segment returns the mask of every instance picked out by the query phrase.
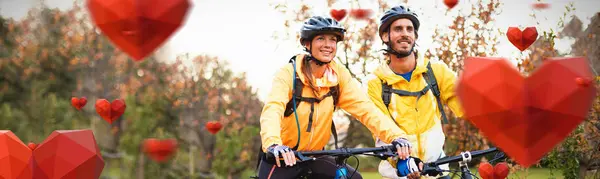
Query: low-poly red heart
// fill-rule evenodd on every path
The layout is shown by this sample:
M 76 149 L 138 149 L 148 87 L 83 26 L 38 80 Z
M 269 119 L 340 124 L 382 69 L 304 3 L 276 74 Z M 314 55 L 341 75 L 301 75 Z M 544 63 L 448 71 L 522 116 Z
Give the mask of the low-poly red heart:
M 482 179 L 493 179 L 494 177 L 493 172 L 494 174 L 494 169 L 492 165 L 490 163 L 486 162 L 481 162 L 478 168 L 478 172 Z
M 192 3 L 187 0 L 87 0 L 87 7 L 93 20 L 96 25 L 117 47 L 131 56 L 137 61 L 141 60 L 147 56 L 166 41 L 170 36 L 182 26 Z
M 0 178 L 9 179 L 77 179 L 81 178 L 98 179 L 104 167 L 104 162 L 91 130 L 77 130 L 55 131 L 43 142 L 33 150 L 27 146 L 16 136 L 10 131 L 0 130 Z
M 74 97 L 71 98 L 71 103 L 73 107 L 74 107 L 78 110 L 82 110 L 80 109 L 85 106 L 87 102 L 87 98 L 85 97 L 80 98 Z
M 218 121 L 210 121 L 205 124 L 206 129 L 210 132 L 210 133 L 215 134 L 222 128 L 222 124 Z
M 451 9 L 457 5 L 458 4 L 458 0 L 444 0 L 444 4 L 450 9 Z
M 111 104 L 108 100 L 104 99 L 99 99 L 96 101 L 95 108 L 96 106 L 96 111 L 103 119 L 111 124 L 123 114 L 126 108 L 126 105 L 124 101 L 120 99 L 116 99 Z
M 330 15 L 333 16 L 331 17 L 337 21 L 341 21 L 347 14 L 347 10 L 345 9 L 331 9 L 330 11 Z
M 537 27 L 529 27 L 525 28 L 522 32 L 519 28 L 515 27 L 509 27 L 506 34 L 510 42 L 521 51 L 523 51 L 529 47 L 531 45 L 537 40 L 538 34 L 536 28 Z
M 368 9 L 352 9 L 350 13 L 350 15 L 354 18 L 359 19 L 363 19 L 361 20 L 367 19 L 371 16 L 372 12 L 372 10 Z
M 499 162 L 501 163 L 497 163 L 494 167 L 494 179 L 506 179 L 508 175 L 510 170 L 506 162 Z
M 596 94 L 596 85 L 581 85 L 576 82 L 576 78 L 593 79 L 588 61 L 584 58 L 553 58 L 544 60 L 543 64 L 525 79 L 515 67 L 507 60 L 503 58 L 496 58 L 470 57 L 465 60 L 464 70 L 460 76 L 457 88 L 457 93 L 465 112 L 465 118 L 475 125 L 488 139 L 512 158 L 520 165 L 527 167 L 535 163 L 572 132 L 578 124 L 585 120 Z
M 176 140 L 174 139 L 162 139 L 164 140 L 153 138 L 149 138 L 144 141 L 143 145 L 144 151 L 151 159 L 160 163 L 165 161 L 176 151 L 177 145 L 178 145 Z

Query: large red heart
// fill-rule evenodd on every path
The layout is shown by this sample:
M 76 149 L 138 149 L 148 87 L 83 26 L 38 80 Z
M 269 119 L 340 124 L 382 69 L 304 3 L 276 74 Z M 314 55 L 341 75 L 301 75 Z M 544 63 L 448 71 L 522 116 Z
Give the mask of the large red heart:
M 457 93 L 465 112 L 465 117 L 477 127 L 488 139 L 505 152 L 519 164 L 526 167 L 536 163 L 542 157 L 572 132 L 577 125 L 584 121 L 596 95 L 595 85 L 583 85 L 577 82 L 582 80 L 592 84 L 593 77 L 588 63 L 585 58 L 556 58 L 546 59 L 542 65 L 530 76 L 525 79 L 514 66 L 504 58 L 469 57 L 465 61 L 464 70 L 460 76 L 457 88 Z
M 191 5 L 192 4 L 187 0 L 94 0 L 87 0 L 87 8 L 89 9 L 92 19 L 102 32 L 117 46 L 132 57 L 137 61 L 141 60 L 147 56 L 166 41 L 171 35 L 181 27 L 184 20 Z
M 156 161 L 159 162 L 163 162 L 167 159 L 174 153 L 176 148 L 177 148 L 177 141 L 174 139 L 166 139 L 162 140 L 154 138 L 149 138 L 151 139 L 146 139 L 143 144 L 144 152 L 148 155 L 149 155 L 151 159 Z
M 206 129 L 210 132 L 210 133 L 215 134 L 222 128 L 222 124 L 218 121 L 210 121 L 205 124 Z
M 458 0 L 444 0 L 444 4 L 450 9 L 451 9 L 457 5 L 458 4 Z
M 0 130 L 0 178 L 9 179 L 60 179 L 99 178 L 104 166 L 104 162 L 91 130 L 59 130 L 55 131 L 42 143 L 33 150 L 28 147 L 16 136 L 10 131 Z
M 71 98 L 71 103 L 73 107 L 74 107 L 78 110 L 81 110 L 82 107 L 86 105 L 87 101 L 87 98 L 85 97 L 80 98 L 74 97 Z
M 340 21 L 347 15 L 347 13 L 346 9 L 331 9 L 330 12 L 330 14 L 335 20 Z
M 111 104 L 108 100 L 104 99 L 101 99 L 97 100 L 95 105 L 97 113 L 106 121 L 110 123 L 111 124 L 123 114 L 126 108 L 126 105 L 124 101 L 120 99 L 116 99 Z
M 529 47 L 531 45 L 537 40 L 538 33 L 537 32 L 536 27 L 529 27 L 525 28 L 522 32 L 519 28 L 515 27 L 509 27 L 507 31 L 507 36 L 509 41 L 516 47 L 521 51 L 523 51 Z

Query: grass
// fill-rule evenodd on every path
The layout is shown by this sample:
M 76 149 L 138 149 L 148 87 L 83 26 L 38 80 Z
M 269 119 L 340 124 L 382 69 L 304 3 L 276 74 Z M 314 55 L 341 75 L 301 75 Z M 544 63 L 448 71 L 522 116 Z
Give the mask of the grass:
M 556 171 L 554 171 L 554 177 L 550 174 L 550 170 L 545 168 L 531 168 L 527 170 L 529 171 L 522 171 L 515 173 L 513 173 L 509 174 L 508 178 L 510 179 L 515 178 L 521 178 L 542 179 L 550 179 L 552 178 L 557 179 L 561 179 L 563 178 L 561 174 Z M 361 172 L 362 175 L 364 179 L 380 179 L 382 178 L 379 174 L 378 172 Z M 478 169 L 472 167 L 471 172 L 475 173 Z M 479 178 L 481 176 L 477 175 L 475 175 Z M 453 178 L 459 178 L 459 176 L 457 176 Z

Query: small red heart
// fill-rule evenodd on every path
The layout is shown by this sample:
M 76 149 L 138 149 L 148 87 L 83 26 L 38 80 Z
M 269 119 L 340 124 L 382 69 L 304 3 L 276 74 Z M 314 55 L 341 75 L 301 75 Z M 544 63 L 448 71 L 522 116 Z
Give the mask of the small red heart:
M 183 25 L 188 12 L 191 6 L 190 0 L 170 0 L 166 1 L 162 0 L 87 0 L 86 5 L 95 24 L 110 41 L 137 61 L 141 60 L 147 56 L 160 46 L 178 30 Z
M 521 51 L 523 51 L 529 47 L 531 45 L 537 40 L 538 33 L 537 32 L 536 27 L 528 27 L 523 31 L 516 27 L 509 27 L 506 35 L 507 35 L 509 41 L 516 47 Z
M 345 9 L 331 9 L 330 11 L 330 15 L 337 21 L 341 21 L 347 14 L 347 10 Z
M 532 6 L 534 9 L 548 9 L 550 6 L 550 4 L 548 3 L 533 3 Z
M 360 19 L 366 19 L 370 17 L 372 13 L 372 10 L 368 9 L 352 9 L 350 13 L 350 14 L 353 18 Z
M 578 77 L 577 79 L 576 77 L 576 82 L 579 86 L 584 87 L 588 87 L 590 84 L 592 80 L 591 80 L 584 78 Z
M 458 4 L 458 0 L 444 0 L 444 4 L 450 9 L 451 9 L 457 5 Z
M 87 102 L 87 98 L 85 97 L 80 98 L 74 97 L 71 98 L 71 103 L 73 107 L 74 107 L 78 110 L 82 110 L 80 109 L 85 106 Z
M 33 150 L 37 147 L 35 143 L 31 142 L 29 144 L 28 142 L 28 147 L 32 150 Z
M 494 175 L 493 173 L 494 179 L 503 179 L 507 178 L 508 175 L 510 170 L 506 162 L 499 162 L 501 163 L 497 163 L 494 167 Z
M 176 140 L 174 139 L 164 139 L 148 138 L 150 139 L 146 139 L 143 143 L 144 152 L 153 160 L 160 163 L 165 161 L 174 153 L 177 146 L 178 145 Z
M 114 100 L 111 104 L 107 99 L 97 99 L 95 107 L 96 107 L 96 111 L 103 119 L 111 124 L 125 112 L 126 106 L 125 102 L 123 100 L 119 99 Z
M 494 168 L 490 163 L 486 162 L 481 162 L 478 168 L 479 175 L 480 175 L 482 179 L 494 179 Z
M 536 163 L 557 144 L 565 139 L 579 124 L 585 120 L 596 96 L 596 85 L 591 85 L 583 87 L 573 82 L 573 79 L 580 78 L 591 79 L 593 76 L 587 59 L 582 57 L 566 58 L 553 58 L 544 60 L 542 65 L 526 78 L 506 59 L 502 58 L 482 57 L 468 57 L 465 61 L 464 69 L 457 83 L 457 93 L 465 112 L 465 118 L 477 127 L 483 135 L 517 162 L 521 166 L 528 167 Z
M 210 133 L 215 134 L 222 128 L 222 124 L 218 121 L 210 121 L 205 124 L 205 127 Z

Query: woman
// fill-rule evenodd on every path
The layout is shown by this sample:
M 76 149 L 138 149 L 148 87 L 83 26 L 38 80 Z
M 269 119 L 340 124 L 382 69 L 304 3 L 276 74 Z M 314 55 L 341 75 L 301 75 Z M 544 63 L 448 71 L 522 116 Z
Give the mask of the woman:
M 270 162 L 262 156 L 259 167 L 259 178 L 263 179 L 286 178 L 295 178 L 307 169 L 313 172 L 310 178 L 334 178 L 337 171 L 333 157 L 326 157 L 297 165 L 293 150 L 302 151 L 323 150 L 329 139 L 332 126 L 332 118 L 335 107 L 340 107 L 355 117 L 377 136 L 389 143 L 397 145 L 400 159 L 405 159 L 409 156 L 410 144 L 403 136 L 407 135 L 400 129 L 370 101 L 366 93 L 360 89 L 358 81 L 352 78 L 348 70 L 333 60 L 337 50 L 337 42 L 343 40 L 345 31 L 334 19 L 317 16 L 313 16 L 302 25 L 300 42 L 308 54 L 294 56 L 289 64 L 280 69 L 275 76 L 270 94 L 266 100 L 260 119 L 261 127 L 262 150 L 278 157 L 274 162 Z M 354 174 L 354 169 L 347 165 L 348 176 Z M 281 165 L 279 157 L 283 158 L 285 166 Z M 362 178 L 357 172 L 352 178 Z

